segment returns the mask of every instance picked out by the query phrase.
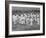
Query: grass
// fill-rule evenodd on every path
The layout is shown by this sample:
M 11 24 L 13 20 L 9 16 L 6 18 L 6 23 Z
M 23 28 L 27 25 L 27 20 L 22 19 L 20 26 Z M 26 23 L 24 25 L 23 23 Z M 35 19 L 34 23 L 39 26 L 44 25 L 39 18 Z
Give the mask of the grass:
M 12 27 L 12 31 L 23 31 L 34 30 L 40 30 L 40 25 L 37 24 L 33 24 L 32 26 L 29 24 L 16 24 Z

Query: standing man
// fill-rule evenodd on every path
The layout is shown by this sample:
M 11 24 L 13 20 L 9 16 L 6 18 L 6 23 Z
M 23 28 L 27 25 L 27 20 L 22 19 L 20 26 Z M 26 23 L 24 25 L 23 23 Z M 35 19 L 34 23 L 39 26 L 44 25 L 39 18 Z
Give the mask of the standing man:
M 33 23 L 33 14 L 31 12 L 30 18 L 31 16 L 30 20 L 30 24 L 32 27 Z

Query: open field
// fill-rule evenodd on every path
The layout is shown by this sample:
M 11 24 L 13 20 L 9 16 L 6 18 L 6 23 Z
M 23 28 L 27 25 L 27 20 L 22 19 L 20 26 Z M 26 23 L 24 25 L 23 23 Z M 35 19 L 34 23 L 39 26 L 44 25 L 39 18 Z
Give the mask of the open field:
M 32 26 L 28 24 L 15 24 L 13 28 L 12 26 L 12 30 L 15 31 L 23 31 L 34 30 L 40 30 L 40 25 L 36 24 L 32 25 Z

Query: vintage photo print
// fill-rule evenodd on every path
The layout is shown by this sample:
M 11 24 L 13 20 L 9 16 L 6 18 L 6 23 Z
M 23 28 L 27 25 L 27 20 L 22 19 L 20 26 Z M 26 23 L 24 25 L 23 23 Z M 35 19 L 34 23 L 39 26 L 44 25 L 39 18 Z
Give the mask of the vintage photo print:
M 36 30 L 40 30 L 40 8 L 27 7 L 12 7 L 12 31 L 23 31 Z
M 32 5 L 24 4 L 9 4 L 9 35 L 13 35 L 26 34 L 32 34 L 39 33 L 43 33 L 43 6 L 41 5 L 34 5 L 30 4 Z

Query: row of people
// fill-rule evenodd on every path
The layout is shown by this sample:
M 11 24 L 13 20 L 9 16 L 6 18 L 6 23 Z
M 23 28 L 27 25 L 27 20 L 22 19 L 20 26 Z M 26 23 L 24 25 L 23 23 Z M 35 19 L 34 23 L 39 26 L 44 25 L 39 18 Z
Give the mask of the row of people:
M 24 14 L 18 15 L 20 14 L 13 15 L 13 20 L 14 24 L 18 23 L 23 24 L 31 24 L 32 25 L 34 20 L 35 21 L 36 21 L 38 25 L 40 22 L 40 17 L 37 13 L 37 15 L 30 13 L 32 14 L 30 14 L 26 15 L 28 14 Z

